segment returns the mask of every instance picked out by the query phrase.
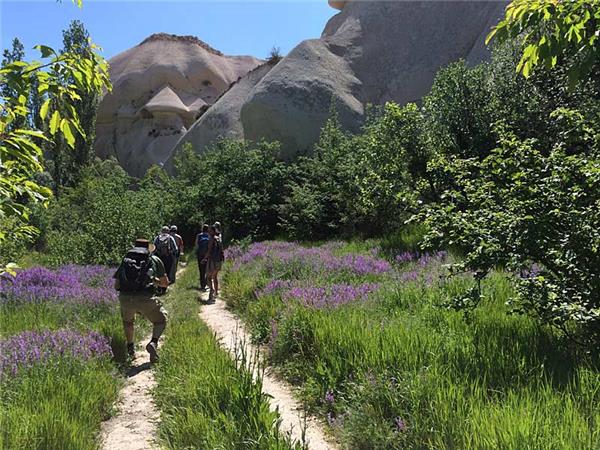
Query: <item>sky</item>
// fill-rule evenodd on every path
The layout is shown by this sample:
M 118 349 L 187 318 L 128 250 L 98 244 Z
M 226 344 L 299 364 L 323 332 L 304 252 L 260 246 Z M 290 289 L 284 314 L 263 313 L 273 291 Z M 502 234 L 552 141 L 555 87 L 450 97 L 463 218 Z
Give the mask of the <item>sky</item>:
M 284 55 L 302 40 L 319 37 L 326 23 L 337 11 L 328 6 L 327 0 L 307 0 L 301 1 L 275 0 L 267 1 L 237 0 L 137 1 L 85 0 L 81 10 L 68 0 L 58 3 L 54 0 L 18 1 L 0 0 L 0 49 L 10 48 L 13 37 L 19 37 L 27 50 L 26 59 L 37 59 L 40 53 L 32 48 L 39 43 L 58 49 L 62 48 L 62 32 L 74 18 L 82 21 L 96 44 L 103 48 L 103 56 L 107 59 L 138 44 L 149 35 L 159 32 L 196 36 L 227 55 L 251 55 L 265 59 L 273 47 L 278 47 Z

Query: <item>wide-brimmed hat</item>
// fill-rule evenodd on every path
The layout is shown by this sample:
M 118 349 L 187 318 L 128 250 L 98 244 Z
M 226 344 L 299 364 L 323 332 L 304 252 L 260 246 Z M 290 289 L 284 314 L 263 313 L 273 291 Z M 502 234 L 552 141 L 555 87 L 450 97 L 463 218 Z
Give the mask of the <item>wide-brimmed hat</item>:
M 149 245 L 150 245 L 149 241 L 147 239 L 139 238 L 135 240 L 134 246 L 136 247 L 149 249 Z

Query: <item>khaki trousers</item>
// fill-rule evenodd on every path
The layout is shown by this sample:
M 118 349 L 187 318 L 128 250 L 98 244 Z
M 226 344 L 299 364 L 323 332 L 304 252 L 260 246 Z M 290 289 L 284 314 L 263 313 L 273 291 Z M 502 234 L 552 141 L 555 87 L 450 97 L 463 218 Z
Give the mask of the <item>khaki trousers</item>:
M 142 291 L 133 293 L 119 293 L 119 300 L 122 319 L 125 327 L 134 325 L 136 312 L 142 315 L 153 324 L 153 330 L 152 337 L 158 339 L 163 332 L 166 326 L 166 313 L 158 297 L 151 292 Z

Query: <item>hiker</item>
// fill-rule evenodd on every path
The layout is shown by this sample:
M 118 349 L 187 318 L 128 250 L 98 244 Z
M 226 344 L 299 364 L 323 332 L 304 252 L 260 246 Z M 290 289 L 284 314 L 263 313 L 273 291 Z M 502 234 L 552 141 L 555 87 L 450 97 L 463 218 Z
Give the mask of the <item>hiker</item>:
M 163 226 L 159 235 L 154 240 L 154 246 L 155 248 L 153 253 L 159 257 L 163 263 L 168 277 L 169 275 L 170 277 L 173 266 L 178 255 L 178 248 L 175 239 L 171 236 L 169 226 Z M 169 277 L 169 283 L 172 284 L 175 280 Z
M 209 301 L 214 301 L 219 294 L 218 272 L 220 271 L 224 259 L 223 246 L 220 234 L 216 226 L 214 225 L 209 227 L 209 233 L 210 237 L 207 251 L 202 261 L 207 263 L 207 267 L 206 268 L 209 287 Z
M 174 239 L 176 243 L 177 247 L 177 254 L 174 260 L 171 270 L 169 274 L 169 278 L 173 284 L 176 280 L 176 274 L 180 257 L 184 254 L 184 245 L 182 237 L 177 233 L 177 225 L 171 225 L 170 230 L 170 234 Z
M 221 239 L 221 243 L 223 241 L 223 237 L 222 233 L 221 224 L 219 221 L 215 221 L 214 226 L 216 228 L 216 232 L 217 232 Z
M 158 341 L 166 326 L 166 316 L 155 290 L 155 286 L 166 289 L 169 283 L 164 266 L 160 258 L 150 253 L 149 248 L 149 241 L 144 239 L 137 239 L 132 249 L 128 251 L 114 275 L 115 280 L 115 289 L 119 291 L 119 300 L 121 313 L 127 345 L 127 353 L 131 358 L 135 358 L 134 337 L 134 322 L 136 313 L 140 313 L 153 324 L 153 328 L 151 341 L 145 346 L 150 356 L 150 362 L 155 363 L 159 360 L 158 353 Z
M 198 264 L 199 271 L 200 289 L 202 291 L 208 290 L 207 283 L 207 262 L 203 260 L 207 252 L 210 239 L 209 231 L 209 227 L 207 224 L 203 224 L 201 233 L 198 234 L 196 238 L 196 253 Z

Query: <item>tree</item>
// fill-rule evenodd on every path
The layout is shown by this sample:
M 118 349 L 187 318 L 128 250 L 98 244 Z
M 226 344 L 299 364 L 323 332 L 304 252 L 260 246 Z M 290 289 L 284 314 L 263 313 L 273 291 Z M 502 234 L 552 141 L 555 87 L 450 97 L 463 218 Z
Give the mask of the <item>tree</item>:
M 46 203 L 52 192 L 36 182 L 34 176 L 43 171 L 41 144 L 60 134 L 70 148 L 75 146 L 76 135 L 85 136 L 74 104 L 82 98 L 81 94 L 111 89 L 106 62 L 97 54 L 95 45 L 92 53 L 87 57 L 71 52 L 58 53 L 48 46 L 37 45 L 44 62 L 13 61 L 0 69 L 0 84 L 11 90 L 11 95 L 0 95 L 0 193 L 0 221 L 16 219 L 17 225 L 12 228 L 10 236 L 4 228 L 0 228 L 0 244 L 9 238 L 16 240 L 29 238 L 37 230 L 29 224 L 30 203 Z M 34 130 L 16 126 L 31 113 L 29 99 L 37 82 L 37 93 L 44 98 L 38 116 L 45 126 Z M 62 106 L 49 113 L 51 104 Z M 81 0 L 72 0 L 81 6 Z M 72 84 L 63 80 L 74 80 Z
M 514 0 L 507 6 L 505 17 L 493 30 L 487 38 L 487 43 L 493 39 L 503 42 L 522 36 L 522 55 L 516 70 L 528 78 L 536 66 L 552 68 L 566 59 L 571 57 L 569 72 L 570 87 L 575 85 L 580 80 L 586 77 L 600 58 L 600 5 L 598 0 Z
M 51 161 L 50 168 L 54 184 L 54 192 L 57 197 L 64 186 L 73 186 L 80 178 L 83 169 L 91 163 L 93 156 L 93 147 L 95 136 L 95 120 L 99 96 L 97 92 L 83 92 L 79 100 L 73 101 L 73 106 L 79 118 L 80 124 L 84 134 L 76 136 L 74 149 L 70 149 L 61 135 L 56 135 L 51 144 L 47 146 L 47 152 L 50 156 Z M 88 59 L 92 56 L 93 50 L 88 32 L 82 22 L 73 19 L 67 29 L 63 30 L 63 48 L 60 53 L 69 53 Z M 71 77 L 63 79 L 65 84 L 72 84 L 76 81 Z M 51 106 L 53 110 L 64 106 L 54 101 Z
M 587 119 L 580 112 L 562 108 L 552 113 L 549 119 L 552 142 L 546 149 L 535 139 L 522 140 L 504 127 L 498 125 L 499 145 L 483 161 L 477 158 L 463 159 L 454 157 L 446 159 L 446 170 L 451 173 L 455 184 L 444 191 L 438 203 L 428 205 L 421 217 L 429 231 L 427 242 L 433 246 L 452 247 L 465 256 L 456 268 L 475 274 L 479 280 L 496 267 L 504 267 L 515 274 L 518 295 L 513 301 L 514 310 L 533 314 L 543 323 L 557 326 L 567 334 L 578 335 L 579 340 L 594 345 L 600 338 L 600 183 L 600 134 L 597 121 Z M 464 299 L 459 299 L 458 308 L 465 307 Z
M 82 95 L 81 100 L 77 101 L 74 106 L 80 120 L 81 126 L 85 134 L 85 138 L 81 136 L 77 136 L 74 152 L 71 153 L 74 172 L 79 172 L 84 167 L 90 164 L 93 158 L 93 146 L 95 138 L 95 121 L 99 96 L 98 92 L 87 92 Z M 63 31 L 63 52 L 70 52 L 80 55 L 84 58 L 88 59 L 92 56 L 93 52 L 89 34 L 82 22 L 73 19 L 68 29 Z
M 8 65 L 17 61 L 21 61 L 25 58 L 24 46 L 18 38 L 14 38 L 12 42 L 12 48 L 3 50 L 3 54 L 2 67 L 6 67 Z M 13 97 L 17 94 L 16 90 L 6 83 L 0 83 L 0 95 L 3 97 Z M 13 127 L 22 128 L 26 126 L 26 118 L 20 118 L 13 123 Z

